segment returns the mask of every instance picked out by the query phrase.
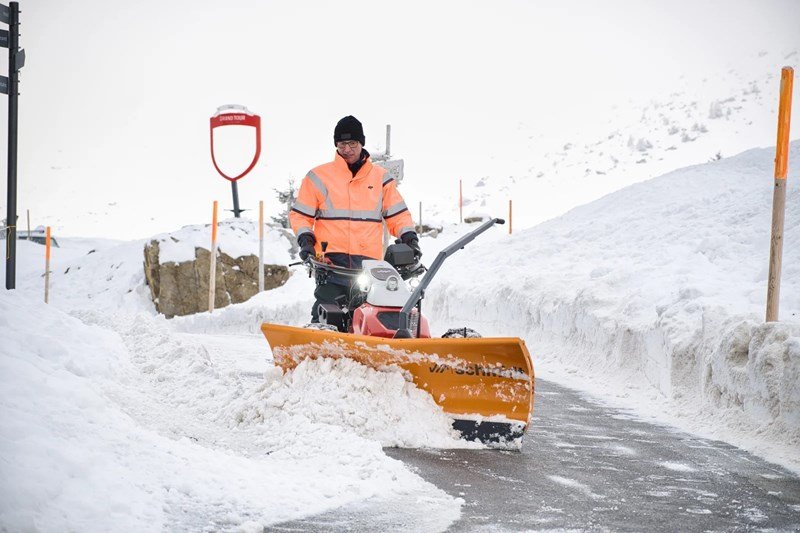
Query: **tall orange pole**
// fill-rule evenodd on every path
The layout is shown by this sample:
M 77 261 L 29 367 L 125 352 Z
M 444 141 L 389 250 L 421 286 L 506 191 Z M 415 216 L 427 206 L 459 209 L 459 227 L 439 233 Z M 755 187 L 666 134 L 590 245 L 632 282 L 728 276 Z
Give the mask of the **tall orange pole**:
M 509 203 L 509 217 L 508 215 L 509 223 L 508 232 L 510 236 L 512 233 L 512 201 L 510 198 Z
M 51 227 L 47 225 L 46 230 L 46 259 L 45 282 L 45 292 L 44 299 L 45 303 L 49 303 L 49 284 L 50 268 L 51 246 Z
M 460 178 L 459 183 L 459 215 L 460 223 L 463 223 L 463 206 L 462 185 L 462 181 Z
M 259 261 L 258 284 L 258 291 L 261 292 L 264 290 L 264 224 L 263 201 L 259 201 Z
M 216 266 L 217 244 L 218 200 L 213 202 L 212 229 L 212 237 L 210 261 L 209 294 L 208 307 L 209 305 L 209 312 L 214 311 L 215 282 L 216 272 Z
M 793 79 L 793 68 L 783 66 L 780 89 L 780 99 L 778 117 L 778 127 L 775 164 L 773 205 L 767 298 L 766 322 L 778 321 L 780 286 L 786 195 L 786 181 L 788 166 L 789 138 Z

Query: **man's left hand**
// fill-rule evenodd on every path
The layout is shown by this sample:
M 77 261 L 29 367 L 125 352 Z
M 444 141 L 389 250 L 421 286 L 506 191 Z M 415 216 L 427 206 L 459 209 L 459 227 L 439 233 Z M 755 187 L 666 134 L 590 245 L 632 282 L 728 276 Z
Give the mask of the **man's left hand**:
M 409 246 L 413 251 L 415 260 L 418 261 L 422 258 L 422 252 L 419 243 L 418 235 L 414 232 L 410 231 L 405 233 L 401 237 L 401 242 Z

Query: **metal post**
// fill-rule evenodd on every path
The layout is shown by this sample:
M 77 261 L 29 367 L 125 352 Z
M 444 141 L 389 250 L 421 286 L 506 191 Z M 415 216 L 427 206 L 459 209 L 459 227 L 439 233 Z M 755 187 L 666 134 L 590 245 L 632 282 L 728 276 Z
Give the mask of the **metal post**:
M 385 156 L 387 160 L 390 159 L 390 149 L 391 129 L 391 125 L 386 125 L 386 145 Z
M 8 158 L 7 171 L 8 175 L 7 198 L 7 223 L 6 289 L 15 289 L 17 222 L 17 129 L 18 107 L 18 75 L 17 56 L 19 45 L 19 2 L 9 2 L 9 47 L 8 112 Z
M 231 181 L 232 186 L 233 204 L 233 210 L 235 218 L 240 218 L 241 211 L 239 207 L 238 186 L 236 180 Z
M 31 239 L 31 235 L 30 220 L 30 211 L 31 210 L 27 209 L 27 230 L 28 240 L 30 243 Z

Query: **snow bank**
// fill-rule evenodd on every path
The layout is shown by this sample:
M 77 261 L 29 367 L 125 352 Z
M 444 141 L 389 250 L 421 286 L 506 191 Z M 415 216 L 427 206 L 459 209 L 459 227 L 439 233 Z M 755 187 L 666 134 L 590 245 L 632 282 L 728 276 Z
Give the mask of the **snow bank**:
M 211 247 L 211 225 L 188 225 L 177 231 L 157 235 L 151 238 L 159 243 L 159 259 L 160 263 L 191 261 L 195 259 L 195 248 L 204 248 L 209 251 Z M 219 221 L 217 237 L 219 251 L 233 258 L 259 254 L 258 222 L 242 218 L 231 218 Z M 292 245 L 285 232 L 268 226 L 264 233 L 264 263 L 285 265 L 291 262 L 290 251 Z
M 11 530 L 70 529 L 89 531 L 230 530 L 236 528 L 254 529 L 367 499 L 392 501 L 416 494 L 425 500 L 418 510 L 419 528 L 441 530 L 458 517 L 462 503 L 427 483 L 382 452 L 380 443 L 320 417 L 294 417 L 290 408 L 277 409 L 277 398 L 302 399 L 300 386 L 274 372 L 267 376 L 267 384 L 256 392 L 234 372 L 216 366 L 202 346 L 178 341 L 165 319 L 145 314 L 116 316 L 104 310 L 76 309 L 73 317 L 15 291 L 0 292 L 0 400 L 0 424 L 4 428 L 0 442 L 0 478 L 0 523 Z M 401 377 L 361 371 L 361 384 L 382 383 L 385 391 L 397 392 Z M 315 400 L 330 407 L 336 400 L 334 387 L 327 396 L 320 394 Z M 243 415 L 260 411 L 271 418 L 261 425 Z M 390 419 L 364 435 L 379 431 L 391 439 Z M 345 381 L 358 370 L 350 369 L 338 378 Z M 361 416 L 355 411 L 348 413 L 353 420 Z
M 800 194 L 798 176 L 800 143 L 794 142 L 791 151 L 781 294 L 781 324 L 763 324 L 766 295 L 774 149 L 755 149 L 729 159 L 683 169 L 619 191 L 530 230 L 482 245 L 480 240 L 446 266 L 429 291 L 428 309 L 439 326 L 469 324 L 484 332 L 526 336 L 538 374 L 593 390 L 605 398 L 623 396 L 624 404 L 637 401 L 655 405 L 668 397 L 662 408 L 670 421 L 736 443 L 800 470 L 800 391 L 797 379 L 800 372 Z

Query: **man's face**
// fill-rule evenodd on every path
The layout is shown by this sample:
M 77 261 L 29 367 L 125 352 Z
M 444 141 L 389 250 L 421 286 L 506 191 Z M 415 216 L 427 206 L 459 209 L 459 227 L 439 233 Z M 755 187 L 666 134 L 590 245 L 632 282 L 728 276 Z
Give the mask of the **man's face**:
M 359 141 L 341 141 L 336 144 L 338 153 L 343 157 L 348 164 L 352 164 L 359 160 L 361 154 L 362 146 Z

